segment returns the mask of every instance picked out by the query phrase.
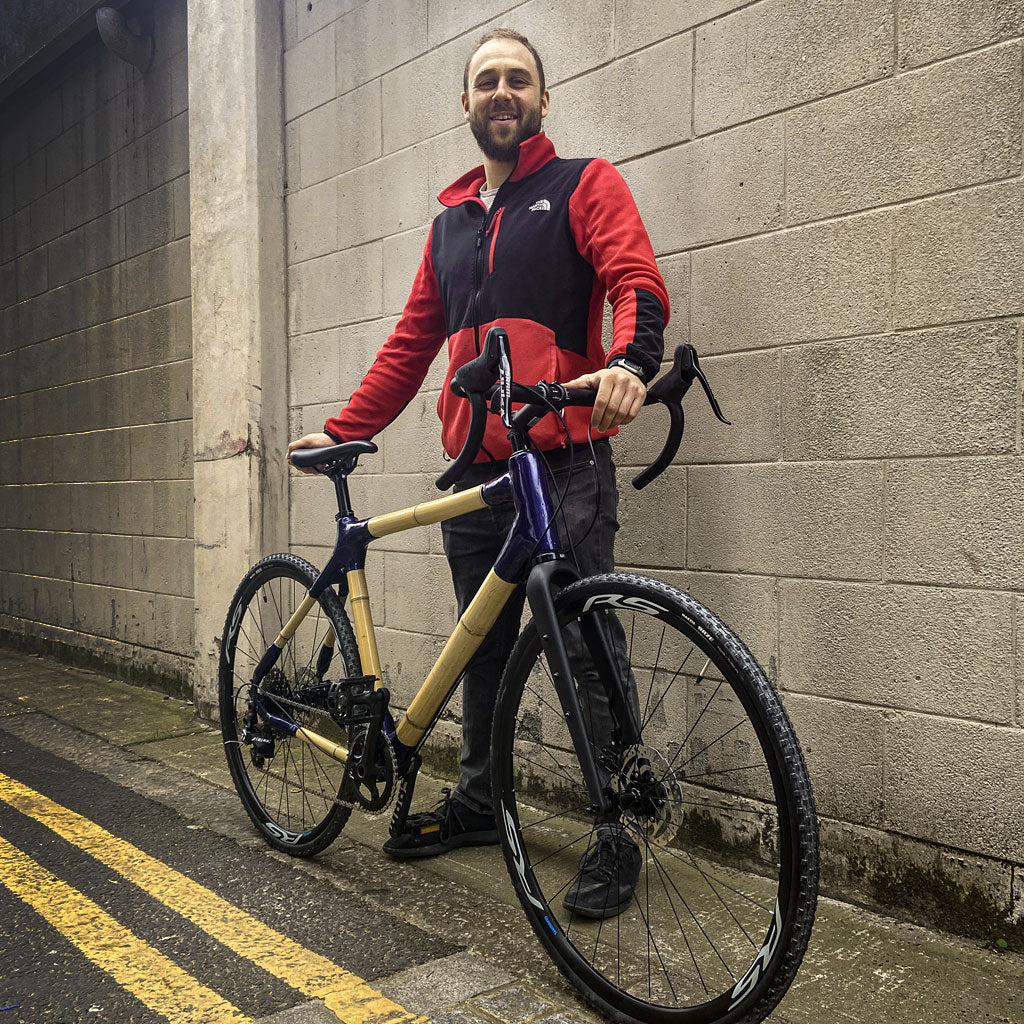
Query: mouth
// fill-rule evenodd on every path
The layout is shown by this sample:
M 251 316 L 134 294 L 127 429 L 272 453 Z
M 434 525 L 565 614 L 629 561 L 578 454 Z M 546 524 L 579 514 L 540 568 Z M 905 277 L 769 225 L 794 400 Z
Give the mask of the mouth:
M 493 122 L 504 123 L 514 122 L 517 118 L 517 114 L 512 111 L 499 111 L 490 115 L 489 120 Z

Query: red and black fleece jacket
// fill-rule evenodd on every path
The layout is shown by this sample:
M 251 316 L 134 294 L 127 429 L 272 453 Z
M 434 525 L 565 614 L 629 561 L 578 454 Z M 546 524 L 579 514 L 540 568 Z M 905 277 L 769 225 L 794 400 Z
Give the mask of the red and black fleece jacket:
M 629 189 L 616 169 L 604 159 L 559 159 L 543 132 L 523 142 L 514 172 L 496 193 L 489 213 L 478 193 L 486 178 L 482 166 L 467 173 L 438 196 L 445 209 L 434 219 L 413 287 L 400 320 L 347 405 L 325 424 L 325 432 L 340 441 L 370 438 L 387 426 L 417 393 L 435 356 L 448 340 L 448 370 L 438 403 L 444 449 L 453 457 L 460 452 L 469 428 L 470 404 L 450 392 L 448 385 L 456 370 L 477 355 L 488 328 L 499 324 L 508 331 L 514 378 L 529 385 L 542 379 L 565 382 L 601 368 L 619 354 L 642 366 L 647 381 L 656 374 L 663 352 L 663 329 L 670 315 L 668 298 L 650 242 Z M 490 416 L 478 461 L 507 458 L 511 451 L 499 418 Z M 561 426 L 549 415 L 531 433 L 539 447 L 548 451 L 569 442 Z M 585 442 L 589 429 L 590 409 L 572 408 L 565 413 L 573 443 Z M 606 296 L 613 307 L 613 339 L 607 357 L 602 346 L 603 307 Z

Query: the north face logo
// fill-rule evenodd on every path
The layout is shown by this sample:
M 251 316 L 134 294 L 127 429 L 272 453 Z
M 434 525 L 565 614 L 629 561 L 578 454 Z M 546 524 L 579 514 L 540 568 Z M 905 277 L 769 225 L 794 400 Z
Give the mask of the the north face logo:
M 540 199 L 529 207 L 529 211 L 550 211 L 551 205 L 547 199 Z

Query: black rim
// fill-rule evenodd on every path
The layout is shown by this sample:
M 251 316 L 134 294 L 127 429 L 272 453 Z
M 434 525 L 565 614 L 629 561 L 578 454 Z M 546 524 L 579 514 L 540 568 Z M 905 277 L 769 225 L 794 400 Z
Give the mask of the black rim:
M 619 790 L 658 795 L 622 813 L 622 825 L 639 850 L 641 863 L 633 898 L 618 916 L 586 917 L 562 903 L 601 842 L 547 668 L 535 638 L 525 659 L 534 664 L 516 706 L 503 709 L 510 721 L 514 711 L 513 754 L 501 767 L 504 807 L 522 841 L 526 884 L 545 906 L 541 909 L 524 900 L 538 934 L 583 984 L 619 1010 L 644 1020 L 718 1021 L 763 990 L 788 936 L 787 912 L 796 865 L 790 786 L 782 769 L 778 742 L 732 659 L 679 612 L 665 608 L 658 618 L 646 612 L 603 609 L 601 615 L 617 617 L 634 671 L 645 744 L 623 758 L 611 784 Z M 628 857 L 617 857 L 604 873 L 620 881 L 629 871 Z M 646 759 L 663 790 L 637 784 Z M 505 849 L 514 873 L 517 852 Z M 606 900 L 621 898 L 613 882 Z M 650 592 L 636 587 L 631 593 L 650 599 Z M 572 605 L 580 609 L 586 595 L 578 595 Z
M 345 769 L 340 763 L 305 743 L 257 723 L 257 744 L 242 742 L 243 728 L 251 711 L 250 679 L 257 662 L 304 596 L 310 583 L 295 567 L 271 566 L 256 575 L 239 600 L 245 605 L 234 634 L 228 637 L 222 664 L 222 695 L 227 687 L 227 708 L 222 707 L 222 730 L 232 775 L 256 825 L 283 845 L 303 845 L 315 841 L 343 809 L 336 802 Z M 316 603 L 261 686 L 261 698 L 273 701 L 272 711 L 290 716 L 300 725 L 306 725 L 335 742 L 347 745 L 347 737 L 335 726 L 326 711 L 314 668 L 323 640 L 332 627 L 322 603 Z M 348 674 L 337 646 L 326 679 Z M 294 703 L 321 708 L 319 713 L 296 707 Z

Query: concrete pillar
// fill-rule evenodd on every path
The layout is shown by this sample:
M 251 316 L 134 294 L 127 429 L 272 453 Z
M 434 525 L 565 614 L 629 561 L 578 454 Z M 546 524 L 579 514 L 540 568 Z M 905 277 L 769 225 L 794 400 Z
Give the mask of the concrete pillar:
M 214 711 L 219 644 L 228 603 L 239 578 L 254 559 L 287 546 L 287 476 L 283 453 L 287 441 L 285 260 L 283 204 L 281 34 L 279 5 L 250 0 L 222 0 L 218 4 L 188 0 L 191 201 L 191 271 L 193 335 L 193 431 L 195 523 L 195 659 L 191 684 L 202 712 Z

